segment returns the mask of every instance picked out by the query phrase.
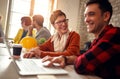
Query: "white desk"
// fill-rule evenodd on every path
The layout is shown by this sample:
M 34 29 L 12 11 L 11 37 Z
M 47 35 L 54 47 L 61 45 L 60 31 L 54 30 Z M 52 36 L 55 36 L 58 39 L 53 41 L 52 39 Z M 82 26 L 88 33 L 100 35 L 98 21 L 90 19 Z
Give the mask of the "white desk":
M 37 79 L 37 76 L 21 76 L 18 74 L 18 70 L 16 69 L 18 69 L 15 64 L 15 62 L 14 64 L 12 59 L 9 59 L 9 53 L 7 52 L 7 48 L 6 50 L 4 49 L 5 48 L 0 48 L 0 79 Z M 70 66 L 66 66 L 65 69 L 66 70 L 70 73 L 66 75 L 56 75 L 54 76 L 58 79 L 102 79 L 95 76 L 81 75 L 76 73 L 73 67 L 73 65 L 68 65 Z M 1 50 L 3 49 L 5 50 Z

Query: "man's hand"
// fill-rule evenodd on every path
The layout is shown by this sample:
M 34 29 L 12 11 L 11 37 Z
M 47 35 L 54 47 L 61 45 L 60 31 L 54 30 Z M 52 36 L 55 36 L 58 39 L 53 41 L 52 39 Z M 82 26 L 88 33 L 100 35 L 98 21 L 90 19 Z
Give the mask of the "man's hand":
M 65 60 L 63 56 L 53 57 L 47 56 L 43 58 L 42 61 L 43 62 L 50 61 L 47 66 L 48 67 L 54 66 L 55 63 L 61 64 L 59 66 L 63 68 L 65 67 Z

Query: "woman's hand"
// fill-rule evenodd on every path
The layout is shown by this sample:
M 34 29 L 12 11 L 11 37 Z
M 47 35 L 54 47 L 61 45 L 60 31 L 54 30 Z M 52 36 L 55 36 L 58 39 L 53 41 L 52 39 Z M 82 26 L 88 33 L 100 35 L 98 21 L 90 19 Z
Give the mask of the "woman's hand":
M 33 57 L 40 58 L 41 54 L 42 51 L 38 48 L 40 47 L 35 47 L 37 48 L 32 48 L 29 52 L 25 53 L 23 57 L 26 58 L 32 58 Z
M 35 56 L 34 52 L 28 52 L 24 54 L 23 57 L 26 58 L 31 58 Z
M 47 66 L 47 67 L 51 67 L 52 66 L 56 63 L 60 64 L 60 67 L 64 68 L 65 66 L 65 60 L 63 56 L 53 57 L 47 56 L 43 58 L 42 61 L 43 62 L 50 61 L 48 65 Z
M 29 26 L 28 29 L 28 35 L 31 36 L 32 36 L 32 32 L 34 27 L 33 26 Z

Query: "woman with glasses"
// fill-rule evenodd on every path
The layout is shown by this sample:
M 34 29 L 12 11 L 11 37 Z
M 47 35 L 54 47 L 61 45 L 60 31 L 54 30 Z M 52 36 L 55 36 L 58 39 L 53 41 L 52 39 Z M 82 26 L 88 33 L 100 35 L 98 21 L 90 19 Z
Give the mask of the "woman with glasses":
M 79 34 L 74 31 L 70 31 L 68 27 L 68 19 L 66 19 L 66 14 L 60 10 L 57 10 L 53 12 L 50 17 L 50 21 L 54 28 L 55 28 L 56 32 L 53 36 L 49 37 L 51 38 L 49 39 L 43 44 L 37 47 L 32 49 L 27 53 L 24 54 L 24 58 L 29 58 L 34 57 L 41 58 L 47 56 L 53 56 L 51 57 L 58 56 L 69 56 L 73 55 L 77 56 L 79 55 L 80 45 L 80 38 Z

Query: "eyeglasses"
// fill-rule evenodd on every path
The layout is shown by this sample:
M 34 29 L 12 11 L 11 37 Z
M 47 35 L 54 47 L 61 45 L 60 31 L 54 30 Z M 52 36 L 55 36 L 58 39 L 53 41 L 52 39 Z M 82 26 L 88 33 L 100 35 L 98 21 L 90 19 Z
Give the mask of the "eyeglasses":
M 64 23 L 68 23 L 69 19 L 64 19 L 63 21 L 59 21 L 54 23 L 54 24 L 61 25 Z

